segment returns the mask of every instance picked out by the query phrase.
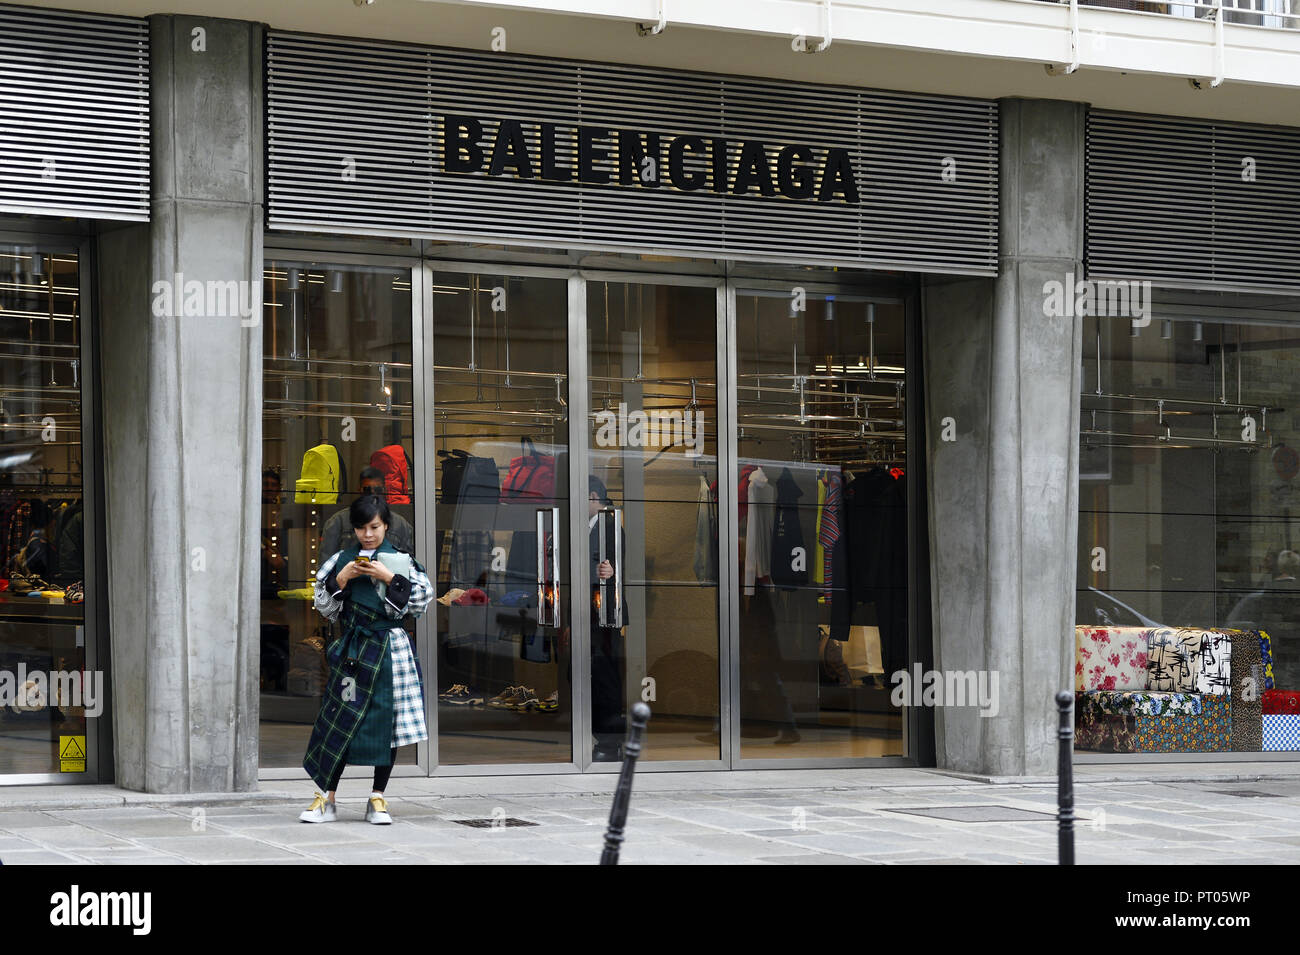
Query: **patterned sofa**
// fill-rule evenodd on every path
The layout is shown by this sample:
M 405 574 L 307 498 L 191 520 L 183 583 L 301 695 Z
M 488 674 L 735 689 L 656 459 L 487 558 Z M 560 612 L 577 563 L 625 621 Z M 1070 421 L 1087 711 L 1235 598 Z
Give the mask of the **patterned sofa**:
M 1079 627 L 1075 634 L 1076 748 L 1109 753 L 1261 751 L 1266 746 L 1261 699 L 1273 687 L 1271 641 L 1265 632 L 1215 629 L 1120 627 Z

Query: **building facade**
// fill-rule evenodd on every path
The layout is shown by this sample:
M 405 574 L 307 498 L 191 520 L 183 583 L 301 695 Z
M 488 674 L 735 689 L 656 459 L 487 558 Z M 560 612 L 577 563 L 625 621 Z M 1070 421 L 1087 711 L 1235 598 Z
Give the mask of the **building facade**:
M 923 38 L 906 4 L 809 4 L 792 21 L 758 3 L 745 23 L 721 0 L 633 22 L 543 3 L 387 4 L 286 4 L 206 16 L 201 6 L 0 7 L 11 90 L 0 197 L 5 333 L 4 608 L 0 783 L 106 781 L 144 791 L 230 791 L 295 777 L 328 678 L 324 651 L 335 635 L 310 602 L 315 570 L 351 537 L 346 507 L 362 489 L 381 487 L 395 516 L 389 532 L 426 566 L 440 598 L 411 628 L 425 683 L 430 740 L 400 754 L 397 774 L 616 772 L 631 702 L 652 706 L 644 770 L 927 765 L 991 776 L 1047 773 L 1055 763 L 1057 691 L 1078 689 L 1080 759 L 1287 759 L 1299 751 L 1285 706 L 1300 678 L 1300 545 L 1292 549 L 1290 414 L 1300 312 L 1300 131 L 1285 122 L 1300 95 L 1300 21 L 1281 5 L 1231 11 L 1194 4 L 1060 5 L 1028 0 L 933 6 L 946 25 Z

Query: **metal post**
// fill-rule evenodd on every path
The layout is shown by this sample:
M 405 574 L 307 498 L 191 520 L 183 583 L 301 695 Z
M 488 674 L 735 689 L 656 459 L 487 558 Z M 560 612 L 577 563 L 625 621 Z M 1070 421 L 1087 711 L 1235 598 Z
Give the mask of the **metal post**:
M 637 702 L 631 708 L 630 721 L 631 725 L 625 748 L 623 763 L 612 807 L 603 850 L 599 865 L 617 865 L 627 816 L 636 761 L 640 754 L 643 735 L 651 714 L 650 708 L 644 702 Z
M 1072 777 L 1073 723 L 1073 692 L 1063 691 L 1056 695 L 1059 717 L 1058 815 L 1059 825 L 1059 843 L 1058 852 L 1060 865 L 1074 865 L 1074 798 Z

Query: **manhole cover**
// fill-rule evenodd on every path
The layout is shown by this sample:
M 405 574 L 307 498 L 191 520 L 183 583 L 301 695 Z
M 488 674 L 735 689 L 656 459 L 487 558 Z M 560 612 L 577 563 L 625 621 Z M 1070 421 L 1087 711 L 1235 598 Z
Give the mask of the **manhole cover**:
M 1216 794 L 1242 797 L 1255 798 L 1285 798 L 1278 794 L 1254 790 L 1238 790 L 1236 791 L 1220 791 Z
M 887 811 L 962 822 L 1053 821 L 1056 817 L 1054 813 L 1044 812 L 1004 806 L 985 806 L 970 805 L 965 806 L 892 809 Z
M 460 819 L 451 821 L 461 825 L 477 828 L 492 828 L 515 827 L 537 826 L 537 823 L 512 817 L 499 818 Z

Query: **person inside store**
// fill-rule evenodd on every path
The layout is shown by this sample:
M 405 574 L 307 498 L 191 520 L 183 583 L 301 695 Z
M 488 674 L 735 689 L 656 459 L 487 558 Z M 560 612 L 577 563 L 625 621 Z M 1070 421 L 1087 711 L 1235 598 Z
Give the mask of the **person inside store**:
M 620 593 L 616 602 L 620 609 L 615 617 L 606 616 L 607 624 L 602 626 L 600 621 L 599 598 L 603 583 L 615 578 L 616 568 L 609 558 L 622 562 L 626 554 L 626 539 L 620 535 L 622 542 L 621 552 L 615 557 L 611 523 L 599 520 L 601 511 L 613 506 L 604 483 L 593 475 L 589 477 L 589 542 L 592 595 L 591 604 L 591 645 L 592 729 L 594 737 L 593 762 L 621 760 L 622 742 L 626 735 L 626 721 L 623 685 L 623 628 L 628 621 L 624 594 Z M 602 528 L 606 534 L 605 549 L 606 559 L 600 560 Z M 607 584 L 603 593 L 610 594 Z
M 1278 686 L 1300 685 L 1300 553 L 1284 548 L 1271 557 L 1271 578 L 1258 590 L 1243 597 L 1231 611 L 1226 622 L 1226 627 L 1243 630 L 1261 630 L 1269 634 L 1274 665 L 1274 679 Z
M 388 538 L 393 519 L 386 500 L 377 495 L 363 495 L 348 509 L 354 539 L 324 562 L 315 578 L 314 606 L 327 620 L 340 622 L 342 635 L 328 647 L 329 680 L 302 765 L 320 789 L 300 820 L 315 823 L 336 821 L 335 794 L 346 764 L 374 766 L 374 779 L 364 819 L 373 824 L 392 823 L 384 794 L 399 747 L 427 739 L 422 683 L 409 636 L 402 623 L 406 616 L 420 617 L 432 600 L 433 589 L 424 567 L 412 556 L 398 551 Z
M 336 553 L 351 537 L 350 508 L 341 508 L 326 521 L 322 533 L 320 553 L 324 555 Z M 392 512 L 392 528 L 388 537 L 390 544 L 398 550 L 410 554 L 413 548 L 414 536 L 410 523 L 399 514 Z M 360 471 L 360 494 L 377 496 L 386 499 L 387 494 L 383 474 L 375 467 L 367 466 Z

